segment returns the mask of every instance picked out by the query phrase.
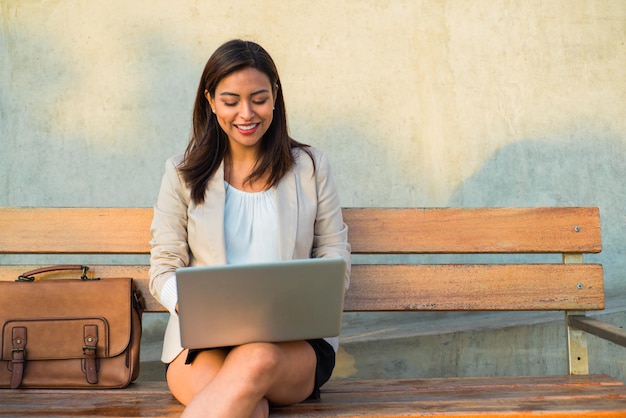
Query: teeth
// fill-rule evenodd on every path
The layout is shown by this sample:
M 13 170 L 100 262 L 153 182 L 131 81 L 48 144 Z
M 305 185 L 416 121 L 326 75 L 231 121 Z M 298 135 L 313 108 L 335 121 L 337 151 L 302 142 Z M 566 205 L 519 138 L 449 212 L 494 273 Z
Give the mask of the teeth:
M 257 124 L 252 124 L 250 125 L 238 125 L 239 129 L 244 130 L 250 130 L 257 126 Z

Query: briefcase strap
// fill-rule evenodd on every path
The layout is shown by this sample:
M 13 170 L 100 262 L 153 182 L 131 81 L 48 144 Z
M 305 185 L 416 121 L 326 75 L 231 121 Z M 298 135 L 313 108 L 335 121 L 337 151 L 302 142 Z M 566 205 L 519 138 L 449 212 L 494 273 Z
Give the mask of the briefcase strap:
M 83 348 L 84 358 L 84 371 L 86 375 L 87 383 L 94 384 L 98 383 L 98 361 L 96 352 L 98 337 L 98 329 L 97 325 L 84 325 L 84 344 Z
M 26 357 L 25 349 L 27 341 L 27 334 L 26 327 L 14 327 L 12 330 L 12 356 L 11 365 L 12 373 L 10 385 L 11 389 L 15 389 L 19 387 L 22 381 L 25 367 Z

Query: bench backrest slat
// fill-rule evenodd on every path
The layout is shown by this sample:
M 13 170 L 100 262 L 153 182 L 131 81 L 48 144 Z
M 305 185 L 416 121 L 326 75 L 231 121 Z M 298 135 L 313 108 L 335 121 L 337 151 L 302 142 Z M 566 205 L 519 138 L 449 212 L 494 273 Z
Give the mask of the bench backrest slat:
M 349 233 L 353 254 L 454 253 L 505 253 L 509 252 L 530 253 L 595 253 L 601 251 L 600 219 L 597 208 L 555 208 L 400 209 L 344 208 L 344 218 L 349 227 Z M 0 253 L 27 253 L 40 254 L 79 253 L 120 254 L 149 253 L 149 231 L 152 215 L 152 208 L 0 208 Z
M 553 208 L 491 208 L 461 209 L 455 208 L 429 209 L 381 209 L 369 208 L 344 210 L 344 218 L 349 227 L 350 240 L 354 253 L 506 253 L 594 253 L 602 251 L 598 208 Z
M 136 254 L 149 253 L 150 228 L 153 210 L 148 208 L 0 208 L 0 253 L 15 254 Z
M 356 277 L 346 297 L 346 311 L 366 311 L 370 310 L 391 311 L 414 310 L 593 310 L 604 308 L 604 295 L 602 266 L 589 264 L 569 265 L 540 264 L 522 265 L 362 265 L 354 267 Z
M 604 295 L 602 266 L 594 264 L 565 265 L 561 264 L 536 264 L 528 265 L 353 265 L 351 288 L 346 294 L 345 311 L 464 310 L 596 310 L 604 308 Z M 149 266 L 120 266 L 90 265 L 89 277 L 133 277 L 144 295 L 149 295 Z M 13 279 L 38 266 L 0 266 L 0 278 Z M 39 279 L 77 278 L 80 273 L 69 271 L 37 275 Z M 151 297 L 146 299 L 148 311 L 164 311 L 163 307 Z

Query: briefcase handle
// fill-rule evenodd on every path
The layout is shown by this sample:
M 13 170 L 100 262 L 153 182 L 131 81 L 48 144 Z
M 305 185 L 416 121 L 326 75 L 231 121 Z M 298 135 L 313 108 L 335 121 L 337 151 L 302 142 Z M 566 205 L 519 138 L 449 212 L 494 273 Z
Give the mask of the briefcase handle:
M 89 278 L 86 274 L 90 267 L 83 265 L 54 265 L 56 266 L 51 266 L 40 268 L 26 272 L 18 276 L 18 278 L 14 281 L 19 282 L 31 282 L 35 280 L 34 276 L 38 274 L 57 271 L 72 270 L 78 270 L 82 271 L 80 279 L 83 280 L 101 280 L 98 278 Z

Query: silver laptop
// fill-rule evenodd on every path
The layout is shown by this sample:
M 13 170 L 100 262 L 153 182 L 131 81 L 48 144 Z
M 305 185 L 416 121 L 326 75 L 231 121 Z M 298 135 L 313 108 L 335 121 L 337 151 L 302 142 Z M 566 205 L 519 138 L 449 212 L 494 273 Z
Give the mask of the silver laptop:
M 238 345 L 253 342 L 277 342 L 339 336 L 340 332 L 345 288 L 344 282 L 346 263 L 343 258 L 314 258 L 251 264 L 191 267 L 177 269 L 178 307 L 182 345 L 186 348 L 208 348 Z

